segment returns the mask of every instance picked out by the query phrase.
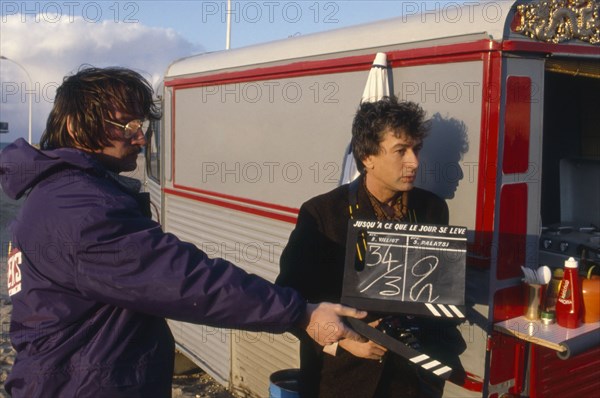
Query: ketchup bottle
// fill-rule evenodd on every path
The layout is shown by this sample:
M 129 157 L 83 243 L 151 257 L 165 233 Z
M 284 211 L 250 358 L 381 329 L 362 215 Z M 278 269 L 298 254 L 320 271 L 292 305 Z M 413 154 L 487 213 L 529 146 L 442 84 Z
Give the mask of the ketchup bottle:
M 556 306 L 556 320 L 559 325 L 568 328 L 576 328 L 581 324 L 582 308 L 582 303 L 581 286 L 578 274 L 578 263 L 574 258 L 570 257 L 565 263 L 564 275 L 560 285 Z

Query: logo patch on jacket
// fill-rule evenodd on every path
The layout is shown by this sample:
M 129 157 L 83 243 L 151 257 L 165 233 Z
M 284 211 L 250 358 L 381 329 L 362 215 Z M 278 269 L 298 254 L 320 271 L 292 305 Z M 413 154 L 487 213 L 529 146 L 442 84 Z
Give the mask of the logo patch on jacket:
M 21 291 L 21 273 L 20 266 L 22 262 L 22 252 L 16 248 L 11 251 L 7 262 L 8 268 L 7 273 L 8 295 L 11 296 Z

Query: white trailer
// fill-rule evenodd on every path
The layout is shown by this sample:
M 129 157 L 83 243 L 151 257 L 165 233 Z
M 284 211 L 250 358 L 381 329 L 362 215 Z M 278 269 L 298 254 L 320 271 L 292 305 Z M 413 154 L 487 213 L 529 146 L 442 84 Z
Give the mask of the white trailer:
M 581 191 L 581 182 L 570 192 L 561 192 L 558 174 L 562 159 L 572 163 L 586 157 L 588 175 L 594 176 L 600 162 L 600 98 L 598 1 L 471 2 L 421 15 L 402 16 L 384 21 L 221 52 L 202 54 L 174 62 L 166 71 L 161 101 L 165 115 L 149 141 L 147 186 L 157 207 L 155 214 L 166 230 L 197 245 L 211 256 L 221 256 L 271 281 L 277 276 L 279 258 L 295 222 L 300 204 L 313 196 L 331 190 L 341 182 L 353 115 L 357 108 L 376 52 L 386 53 L 393 94 L 420 103 L 433 119 L 433 128 L 422 152 L 419 184 L 446 199 L 450 209 L 450 224 L 469 227 L 469 246 L 467 284 L 468 321 L 460 327 L 468 347 L 460 358 L 470 375 L 461 387 L 449 385 L 444 396 L 498 396 L 505 394 L 536 396 L 582 396 L 600 388 L 599 368 L 591 360 L 600 349 L 586 347 L 581 354 L 567 360 L 556 359 L 561 347 L 532 344 L 503 331 L 498 324 L 521 316 L 524 303 L 520 265 L 537 267 L 542 256 L 561 259 L 566 254 L 538 245 L 544 226 L 562 222 L 561 196 Z M 276 370 L 299 366 L 297 341 L 290 335 L 269 335 L 170 322 L 178 347 L 209 374 L 241 396 L 266 397 L 270 374 Z M 577 206 L 578 218 L 599 225 L 599 198 L 593 195 Z M 548 382 L 540 363 L 562 372 L 577 368 L 579 381 L 573 384 Z M 592 191 L 600 191 L 599 182 L 591 178 Z

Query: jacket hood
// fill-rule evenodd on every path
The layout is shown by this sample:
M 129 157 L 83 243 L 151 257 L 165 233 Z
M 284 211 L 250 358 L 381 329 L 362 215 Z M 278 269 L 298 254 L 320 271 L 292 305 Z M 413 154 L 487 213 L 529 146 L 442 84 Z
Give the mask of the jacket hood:
M 69 167 L 85 170 L 100 168 L 99 164 L 90 156 L 83 151 L 73 148 L 62 148 L 44 151 L 36 149 L 24 140 L 20 138 L 0 151 L 0 183 L 5 194 L 12 199 L 18 199 L 28 190 L 34 186 L 42 179 L 56 171 Z

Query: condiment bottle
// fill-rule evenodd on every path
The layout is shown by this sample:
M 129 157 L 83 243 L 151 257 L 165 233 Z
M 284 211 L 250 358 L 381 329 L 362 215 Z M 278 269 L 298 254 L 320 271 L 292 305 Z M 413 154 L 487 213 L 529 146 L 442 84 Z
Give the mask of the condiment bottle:
M 543 311 L 550 313 L 555 314 L 555 310 L 557 298 L 559 293 L 559 287 L 561 282 L 564 275 L 564 272 L 562 268 L 557 268 L 553 271 L 551 279 L 546 289 L 545 296 Z
M 578 274 L 578 263 L 574 258 L 570 257 L 565 263 L 564 275 L 559 288 L 558 298 L 556 304 L 556 320 L 559 325 L 568 328 L 576 328 L 581 324 L 582 307 L 581 286 Z

